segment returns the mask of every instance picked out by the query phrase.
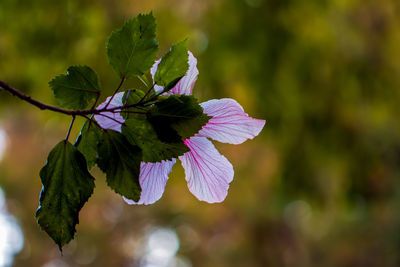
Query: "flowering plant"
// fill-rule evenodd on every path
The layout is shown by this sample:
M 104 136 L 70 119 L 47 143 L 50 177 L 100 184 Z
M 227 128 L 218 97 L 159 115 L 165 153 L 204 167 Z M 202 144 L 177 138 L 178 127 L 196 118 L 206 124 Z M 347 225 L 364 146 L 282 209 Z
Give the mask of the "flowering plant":
M 36 214 L 39 225 L 58 245 L 60 249 L 74 237 L 79 212 L 94 191 L 94 177 L 88 172 L 96 164 L 106 175 L 107 184 L 130 204 L 152 204 L 161 198 L 169 175 L 178 157 L 185 171 L 189 189 L 198 199 L 210 203 L 221 202 L 226 198 L 229 185 L 234 175 L 233 167 L 225 157 L 220 154 L 208 138 L 224 143 L 239 144 L 258 135 L 264 126 L 265 121 L 249 117 L 234 99 L 211 100 L 200 104 L 191 94 L 198 75 L 197 60 L 187 48 L 186 40 L 176 44 L 160 59 L 156 61 L 158 44 L 155 38 L 155 20 L 152 13 L 138 16 L 127 21 L 122 28 L 112 33 L 107 43 L 107 53 L 110 64 L 121 79 L 114 93 L 97 106 L 101 91 L 96 73 L 89 66 L 73 66 L 68 68 L 68 72 L 52 79 L 49 84 L 61 107 L 50 106 L 33 99 L 0 80 L 0 86 L 16 96 L 42 109 L 50 110 L 72 116 L 72 120 L 65 139 L 57 144 L 49 154 L 46 165 L 40 170 L 40 176 L 43 186 L 40 196 L 40 204 Z M 76 116 L 87 118 L 74 145 L 69 142 L 69 137 Z M 123 83 L 130 78 L 138 78 L 148 87 L 145 91 L 134 89 L 122 91 Z
M 179 157 L 185 170 L 189 190 L 200 200 L 211 203 L 224 201 L 229 185 L 234 175 L 233 167 L 225 157 L 221 155 L 207 138 L 210 138 L 223 143 L 239 144 L 258 135 L 264 126 L 265 121 L 251 118 L 244 112 L 242 107 L 233 99 L 221 99 L 219 100 L 211 100 L 200 104 L 204 113 L 210 117 L 207 123 L 193 136 L 183 141 L 190 150 Z M 157 162 L 141 162 L 139 181 L 142 190 L 139 202 L 125 198 L 126 202 L 130 204 L 152 204 L 162 196 L 168 177 L 177 159 L 174 158 Z M 189 67 L 187 72 L 175 86 L 163 95 L 192 95 L 192 90 L 199 74 L 197 67 L 197 60 L 189 51 Z M 114 118 L 103 117 L 101 113 L 95 116 L 98 123 L 105 129 L 113 129 L 120 132 L 125 120 L 118 112 Z M 116 95 L 111 105 L 115 107 L 123 106 L 123 92 Z M 160 60 L 158 60 L 151 69 L 153 79 L 157 70 Z M 154 89 L 158 93 L 163 92 L 164 87 L 156 85 Z M 108 99 L 98 107 L 104 107 L 109 100 Z

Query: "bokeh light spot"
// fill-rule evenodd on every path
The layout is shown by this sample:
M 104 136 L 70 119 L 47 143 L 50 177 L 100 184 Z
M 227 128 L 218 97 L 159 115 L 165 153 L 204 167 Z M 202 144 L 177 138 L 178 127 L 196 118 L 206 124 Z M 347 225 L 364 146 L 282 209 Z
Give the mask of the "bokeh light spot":
M 146 251 L 141 263 L 141 266 L 145 267 L 156 266 L 161 267 L 166 266 L 171 266 L 171 263 L 175 260 L 175 256 L 179 249 L 180 243 L 179 239 L 176 233 L 173 229 L 167 228 L 156 228 L 152 231 L 151 231 L 147 238 Z
M 16 220 L 13 216 L 9 215 L 5 208 L 5 200 L 4 195 L 0 187 L 0 266 L 3 267 L 11 266 L 13 262 L 14 255 L 22 250 L 24 242 L 23 234 Z

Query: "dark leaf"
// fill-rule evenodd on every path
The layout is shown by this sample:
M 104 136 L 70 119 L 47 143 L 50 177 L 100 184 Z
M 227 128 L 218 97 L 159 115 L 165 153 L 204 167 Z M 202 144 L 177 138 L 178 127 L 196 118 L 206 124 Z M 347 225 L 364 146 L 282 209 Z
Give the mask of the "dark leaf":
M 142 149 L 143 157 L 143 162 L 159 162 L 163 160 L 170 160 L 178 157 L 189 151 L 189 149 L 180 139 L 178 142 L 170 143 L 162 142 L 158 137 L 153 127 L 147 120 L 143 120 L 132 118 L 125 121 L 126 126 L 122 126 L 122 132 L 127 138 L 129 142 L 138 146 Z
M 141 192 L 141 188 L 139 183 L 140 165 L 142 154 L 140 148 L 129 143 L 125 136 L 118 132 L 111 130 L 106 130 L 103 135 L 103 138 L 99 145 L 99 155 L 97 163 L 101 170 L 106 173 L 107 183 L 114 191 L 126 197 L 135 201 L 139 200 Z
M 40 175 L 43 186 L 40 196 L 40 204 L 36 213 L 36 217 L 42 230 L 46 231 L 51 238 L 57 243 L 60 249 L 73 238 L 76 230 L 75 227 L 79 222 L 78 215 L 85 202 L 87 201 L 93 192 L 94 186 L 94 179 L 88 172 L 84 156 L 69 142 L 62 141 L 53 148 L 48 157 L 46 165 L 40 170 Z
M 53 91 L 57 100 L 61 106 L 68 108 L 75 109 L 82 109 L 86 108 L 91 101 L 96 98 L 100 89 L 98 79 L 96 74 L 90 67 L 86 66 L 73 66 L 69 67 L 66 75 L 64 74 L 58 76 L 49 82 L 49 84 Z

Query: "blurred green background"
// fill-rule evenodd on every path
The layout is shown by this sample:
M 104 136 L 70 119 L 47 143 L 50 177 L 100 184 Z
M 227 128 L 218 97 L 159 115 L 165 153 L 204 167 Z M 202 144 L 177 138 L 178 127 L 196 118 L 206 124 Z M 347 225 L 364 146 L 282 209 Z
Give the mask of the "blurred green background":
M 153 10 L 157 20 L 160 55 L 173 43 L 188 37 L 190 49 L 198 59 L 199 77 L 193 93 L 201 100 L 227 97 L 236 99 L 252 117 L 266 119 L 267 125 L 258 137 L 238 146 L 217 144 L 218 149 L 234 164 L 235 177 L 226 200 L 221 204 L 209 204 L 199 201 L 188 191 L 181 166 L 176 164 L 161 200 L 150 206 L 130 206 L 105 186 L 104 175 L 97 169 L 92 170 L 97 182 L 94 194 L 82 210 L 76 238 L 66 247 L 62 257 L 53 241 L 37 226 L 34 216 L 41 187 L 39 173 L 51 148 L 64 137 L 70 118 L 38 109 L 20 101 L 4 92 L 0 92 L 0 151 L 4 151 L 0 164 L 0 185 L 5 197 L 0 193 L 0 266 L 242 266 L 400 266 L 400 2 L 396 0 L 149 0 L 110 0 L 56 1 L 0 0 L 0 79 L 36 98 L 51 104 L 56 104 L 46 82 L 72 65 L 85 64 L 94 68 L 99 75 L 105 96 L 111 93 L 119 81 L 107 62 L 105 48 L 108 35 L 130 17 Z M 140 86 L 133 80 L 127 87 Z M 75 126 L 73 136 L 81 130 Z

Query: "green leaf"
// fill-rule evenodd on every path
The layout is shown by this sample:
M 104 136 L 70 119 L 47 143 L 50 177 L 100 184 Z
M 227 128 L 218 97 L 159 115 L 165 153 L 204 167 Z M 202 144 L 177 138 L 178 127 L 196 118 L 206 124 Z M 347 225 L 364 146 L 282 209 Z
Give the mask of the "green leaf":
M 168 89 L 173 88 L 180 79 L 184 76 L 188 69 L 188 55 L 187 42 L 188 41 L 184 40 L 172 46 L 169 52 L 168 52 L 162 57 L 161 61 L 158 66 L 155 76 L 154 80 L 157 85 L 164 86 Z
M 97 76 L 95 72 L 91 68 L 87 66 L 72 66 L 68 68 L 67 75 L 63 74 L 56 77 L 49 82 L 49 85 L 53 91 L 58 102 L 63 107 L 74 109 L 82 109 L 86 108 L 91 101 L 96 98 L 99 92 L 100 88 Z
M 84 156 L 86 160 L 88 169 L 89 171 L 95 164 L 97 159 L 98 151 L 98 144 L 102 137 L 103 132 L 96 126 L 94 122 L 87 120 L 84 125 L 74 145 Z
M 182 140 L 174 143 L 167 143 L 160 141 L 153 127 L 147 120 L 143 120 L 132 118 L 125 121 L 125 126 L 122 127 L 122 132 L 127 138 L 129 142 L 138 146 L 142 149 L 143 157 L 142 161 L 147 162 L 159 162 L 163 160 L 170 160 L 178 157 L 189 151 L 189 148 L 184 144 Z
M 207 123 L 210 117 L 203 113 L 203 109 L 198 103 L 196 99 L 192 96 L 180 95 L 172 95 L 154 104 L 154 107 L 149 112 L 148 117 L 156 132 L 160 140 L 166 142 L 178 142 L 176 141 L 187 139 L 193 136 L 200 131 L 203 126 Z
M 123 77 L 127 78 L 142 75 L 149 70 L 154 63 L 157 55 L 158 44 L 155 38 L 156 36 L 156 23 L 152 13 L 147 14 L 141 14 L 138 16 L 127 21 L 122 28 L 113 32 L 108 39 L 107 48 L 107 53 L 109 62 L 118 75 L 119 74 L 121 78 Z
M 76 230 L 75 227 L 79 221 L 78 216 L 79 212 L 85 203 L 93 193 L 94 185 L 94 179 L 88 172 L 84 156 L 69 142 L 62 141 L 53 148 L 48 157 L 46 165 L 40 170 L 40 175 L 43 186 L 40 196 L 40 204 L 36 213 L 36 217 L 40 226 L 58 245 L 60 249 L 73 238 Z
M 139 183 L 140 165 L 142 154 L 140 148 L 129 143 L 125 136 L 118 132 L 110 130 L 106 130 L 103 135 L 103 139 L 99 146 L 99 157 L 97 163 L 101 170 L 106 173 L 107 184 L 116 192 L 126 197 L 135 201 L 139 200 L 141 192 L 141 188 Z

